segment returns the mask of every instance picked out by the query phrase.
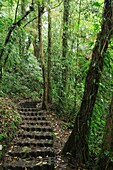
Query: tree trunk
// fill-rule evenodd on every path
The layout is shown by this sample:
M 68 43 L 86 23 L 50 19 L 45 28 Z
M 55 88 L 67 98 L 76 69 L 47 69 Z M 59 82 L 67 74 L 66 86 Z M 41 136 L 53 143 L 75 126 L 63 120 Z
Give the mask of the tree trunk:
M 59 97 L 60 95 L 59 99 L 60 107 L 61 105 L 60 109 L 62 109 L 62 113 L 63 111 L 64 115 L 67 109 L 67 103 L 68 87 L 68 61 L 67 63 L 68 59 L 68 32 L 69 22 L 68 24 L 69 18 L 69 1 L 71 0 L 66 1 L 68 0 L 64 0 L 63 5 L 64 5 L 63 20 L 63 28 L 62 43 L 62 81 L 61 79 L 62 83 L 59 91 Z
M 79 53 L 80 37 L 80 29 L 81 15 L 81 10 L 82 0 L 80 0 L 79 3 L 78 16 L 78 22 L 77 23 L 78 27 L 77 34 L 77 38 L 76 47 L 77 45 L 76 54 L 76 63 L 75 64 L 77 69 L 78 65 Z M 74 87 L 75 91 L 74 98 L 75 99 L 74 102 L 75 103 L 74 106 L 73 110 L 76 110 L 76 105 L 77 101 L 76 97 L 77 99 L 77 89 L 76 91 L 78 80 L 78 71 L 76 71 L 75 76 L 75 80 Z
M 48 73 L 47 77 L 48 81 L 48 93 L 47 97 L 48 103 L 51 103 L 52 100 L 51 95 L 51 35 L 52 37 L 51 28 L 51 10 L 49 6 L 48 13 Z M 50 4 L 50 0 L 48 0 L 48 4 Z
M 38 37 L 34 36 L 33 46 L 34 50 L 34 55 L 37 59 L 38 61 L 39 57 L 39 48 L 37 42 L 37 38 Z
M 20 51 L 21 57 L 24 57 L 25 51 L 25 34 L 22 32 L 19 38 L 20 39 L 19 43 L 20 41 L 19 47 L 20 45 Z M 25 13 L 25 9 L 26 5 L 25 0 L 21 0 L 21 15 L 22 17 Z M 25 22 L 25 19 L 24 20 Z
M 12 32 L 14 31 L 17 26 L 19 27 L 20 26 L 22 21 L 34 10 L 33 6 L 31 6 L 28 12 L 27 10 L 24 16 L 21 16 L 23 17 L 19 20 L 14 22 L 10 27 L 5 39 L 3 46 L 0 51 L 0 84 L 2 81 L 2 58 L 4 54 L 5 50 L 5 48 L 9 42 L 11 37 Z M 15 17 L 16 19 L 16 16 Z
M 0 85 L 2 82 L 2 60 L 0 60 Z
M 103 138 L 102 150 L 99 158 L 98 166 L 98 170 L 112 170 L 113 168 L 113 161 L 111 159 L 113 155 L 113 95 L 112 93 L 112 97 L 109 110 L 109 114 L 108 114 L 106 123 L 105 130 Z
M 113 21 L 112 14 L 112 0 L 105 0 L 104 5 L 103 19 L 101 27 L 101 30 L 97 37 L 97 40 L 94 47 L 92 54 L 92 60 L 86 77 L 84 93 L 80 109 L 78 114 L 76 118 L 75 124 L 71 134 L 62 151 L 62 155 L 66 155 L 67 151 L 71 153 L 73 158 L 79 163 L 77 164 L 87 163 L 89 157 L 88 144 L 89 127 L 93 109 L 95 102 L 98 90 L 100 77 L 103 69 L 103 65 L 106 51 L 108 47 L 108 44 L 112 34 Z
M 68 45 L 68 27 L 69 13 L 69 0 L 67 1 L 68 0 L 64 0 L 64 7 L 63 22 L 63 30 L 62 45 L 62 78 L 63 90 L 61 90 L 65 92 L 66 90 L 67 75 L 68 69 L 66 61 L 67 59 Z
M 43 94 L 42 109 L 47 109 L 47 82 L 46 71 L 45 62 L 43 49 L 42 36 L 42 17 L 41 19 L 43 12 L 44 8 L 42 7 L 44 6 L 39 3 L 38 6 L 38 28 L 39 42 L 39 48 L 41 59 L 42 72 L 43 80 L 43 91 L 44 89 Z

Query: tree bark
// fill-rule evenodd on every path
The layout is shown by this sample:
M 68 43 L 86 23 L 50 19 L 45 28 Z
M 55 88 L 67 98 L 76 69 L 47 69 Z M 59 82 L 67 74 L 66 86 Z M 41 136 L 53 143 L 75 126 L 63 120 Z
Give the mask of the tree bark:
M 79 52 L 80 38 L 80 29 L 81 15 L 81 10 L 82 0 L 80 0 L 79 3 L 78 16 L 78 22 L 77 20 L 78 27 L 77 34 L 77 38 L 76 47 L 77 45 L 76 54 L 76 63 L 75 64 L 77 69 L 78 65 Z M 77 98 L 77 89 L 76 91 L 78 80 L 78 70 L 75 74 L 75 80 L 74 87 L 75 91 L 74 98 L 75 99 L 74 102 L 75 100 L 74 104 L 75 102 L 73 110 L 77 109 L 76 108 Z
M 113 168 L 113 161 L 111 159 L 113 155 L 113 94 L 112 92 L 112 97 L 109 109 L 109 114 L 108 114 L 106 123 L 105 128 L 103 139 L 102 148 L 102 150 L 99 158 L 98 167 L 97 169 L 100 170 L 112 170 Z
M 62 155 L 66 155 L 67 152 L 70 152 L 72 156 L 77 162 L 78 164 L 87 163 L 87 162 L 89 159 L 88 142 L 89 128 L 90 122 L 92 115 L 93 108 L 95 103 L 99 85 L 100 78 L 103 68 L 104 61 L 106 50 L 107 50 L 109 41 L 113 32 L 112 30 L 113 28 L 113 18 L 112 11 L 113 9 L 112 4 L 112 0 L 105 0 L 104 5 L 103 19 L 100 32 L 99 33 L 97 36 L 97 38 L 92 54 L 92 60 L 90 64 L 88 72 L 86 77 L 84 93 L 80 109 L 76 118 L 75 124 L 71 134 L 62 151 Z
M 19 38 L 20 39 L 19 43 L 20 41 L 19 47 L 20 45 L 20 51 L 21 57 L 24 57 L 25 51 L 25 34 L 23 33 L 22 32 Z M 25 7 L 26 5 L 25 0 L 21 0 L 21 16 L 25 15 Z M 25 19 L 24 20 L 25 22 Z
M 68 25 L 69 15 L 69 0 L 67 1 L 68 0 L 64 0 L 64 6 L 63 21 L 63 29 L 62 44 L 62 78 L 63 90 L 61 91 L 66 91 L 67 74 L 68 70 L 67 64 L 66 62 L 67 58 L 68 46 L 68 27 L 69 23 Z
M 65 115 L 65 111 L 67 110 L 67 104 L 68 88 L 68 61 L 67 63 L 68 59 L 68 32 L 69 22 L 68 24 L 69 20 L 69 4 L 70 0 L 66 1 L 68 0 L 64 0 L 63 3 L 64 8 L 63 17 L 63 28 L 62 43 L 62 73 L 61 77 L 62 75 L 61 81 L 62 83 L 60 89 L 58 93 L 59 97 L 60 109 L 62 109 L 62 111 Z
M 38 44 L 37 39 L 37 38 L 38 37 L 34 36 L 33 46 L 34 50 L 34 55 L 37 59 L 38 61 L 39 57 L 39 48 L 37 42 Z
M 43 80 L 43 98 L 42 105 L 42 109 L 47 109 L 47 82 L 46 69 L 44 55 L 43 49 L 42 36 L 42 16 L 44 8 L 43 5 L 42 6 L 39 2 L 38 5 L 38 28 L 39 42 L 39 48 L 41 59 L 42 72 Z
M 52 100 L 51 95 L 51 45 L 52 47 L 51 43 L 51 39 L 52 35 L 51 30 L 51 10 L 49 6 L 48 11 L 48 50 L 47 48 L 48 52 L 48 73 L 47 77 L 48 81 L 47 79 L 48 85 L 48 92 L 47 99 L 48 103 L 51 103 Z M 50 4 L 50 0 L 48 0 L 48 4 Z

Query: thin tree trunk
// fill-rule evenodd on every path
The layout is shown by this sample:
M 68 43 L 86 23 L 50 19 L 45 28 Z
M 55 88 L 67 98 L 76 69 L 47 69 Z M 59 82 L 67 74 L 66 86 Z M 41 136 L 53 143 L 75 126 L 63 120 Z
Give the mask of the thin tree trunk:
M 76 118 L 75 125 L 69 138 L 64 147 L 62 151 L 62 152 L 65 156 L 67 152 L 70 152 L 71 153 L 73 158 L 79 163 L 77 164 L 87 163 L 89 156 L 88 145 L 89 125 L 91 123 L 89 123 L 92 116 L 92 114 L 93 108 L 95 103 L 99 85 L 100 77 L 103 69 L 103 65 L 106 51 L 108 47 L 108 44 L 112 34 L 113 23 L 112 12 L 112 0 L 105 0 L 104 4 L 103 20 L 100 33 L 97 36 L 97 40 L 94 47 L 92 54 L 92 59 L 87 75 L 86 79 L 85 84 L 84 94 L 79 112 Z
M 42 105 L 42 109 L 47 109 L 47 82 L 46 71 L 45 62 L 43 49 L 42 36 L 42 18 L 41 18 L 43 13 L 43 9 L 45 9 L 42 7 L 44 6 L 39 3 L 38 6 L 38 28 L 39 42 L 39 47 L 41 59 L 42 70 L 43 82 L 43 98 Z
M 78 20 L 77 25 L 78 23 L 77 37 L 77 41 L 76 46 L 77 44 L 76 57 L 76 64 L 75 62 L 76 65 L 76 69 L 78 66 L 78 60 L 79 54 L 79 50 L 80 40 L 79 42 L 80 34 L 80 28 L 81 14 L 81 10 L 82 0 L 80 0 L 79 3 L 79 9 L 78 16 Z M 74 98 L 75 98 L 74 102 L 75 100 L 74 111 L 76 108 L 77 98 L 76 100 L 77 96 L 77 92 L 76 87 L 77 89 L 78 76 L 77 72 L 79 71 L 77 71 L 75 75 L 75 81 L 74 85 L 75 93 Z
M 47 97 L 48 103 L 51 103 L 52 100 L 51 95 L 51 39 L 52 35 L 51 30 L 51 10 L 49 6 L 48 13 L 48 73 L 47 77 L 48 81 L 48 93 Z M 48 4 L 50 4 L 50 0 L 48 0 Z
M 23 33 L 22 32 L 19 38 L 20 38 L 20 42 L 19 40 L 20 44 L 18 45 L 20 45 L 21 53 L 20 52 L 21 56 L 22 57 L 23 57 L 25 53 L 25 34 Z M 21 0 L 21 15 L 22 17 L 25 13 L 25 7 L 26 5 L 25 0 Z M 24 20 L 25 22 L 25 19 Z
M 63 22 L 63 30 L 62 45 L 62 79 L 63 89 L 62 89 L 65 93 L 66 89 L 67 75 L 68 69 L 66 61 L 67 60 L 68 46 L 68 27 L 69 13 L 69 0 L 67 1 L 68 0 L 64 0 L 64 7 Z
M 61 79 L 62 83 L 59 91 L 60 98 L 59 96 L 59 102 L 61 106 L 60 109 L 64 109 L 62 110 L 65 114 L 65 111 L 67 108 L 66 109 L 67 105 L 68 85 L 68 64 L 67 62 L 68 58 L 67 60 L 68 56 L 68 35 L 69 19 L 69 4 L 70 0 L 66 1 L 68 0 L 64 0 L 63 5 L 64 5 L 63 20 L 63 28 L 62 43 L 62 81 Z
M 0 85 L 2 82 L 2 60 L 0 60 Z
M 38 44 L 37 39 L 37 38 L 38 37 L 34 36 L 33 46 L 34 50 L 34 55 L 37 59 L 38 61 L 39 57 L 39 48 L 37 42 Z

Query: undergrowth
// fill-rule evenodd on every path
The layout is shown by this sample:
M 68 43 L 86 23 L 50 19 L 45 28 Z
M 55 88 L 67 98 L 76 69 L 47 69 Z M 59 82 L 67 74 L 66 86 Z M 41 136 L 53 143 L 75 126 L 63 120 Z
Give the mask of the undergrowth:
M 7 142 L 9 143 L 9 142 L 14 136 L 20 121 L 21 121 L 21 120 L 16 107 L 12 101 L 8 98 L 4 98 L 0 97 L 0 156 L 2 155 L 2 151 L 3 151 L 5 147 Z

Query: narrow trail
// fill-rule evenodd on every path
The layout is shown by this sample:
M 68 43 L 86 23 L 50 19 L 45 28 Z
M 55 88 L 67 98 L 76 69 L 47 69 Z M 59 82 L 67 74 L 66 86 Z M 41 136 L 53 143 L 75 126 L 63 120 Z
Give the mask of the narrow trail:
M 36 108 L 36 103 L 30 102 L 26 102 L 20 104 L 19 112 L 21 116 L 22 120 L 19 128 L 15 137 L 11 143 L 11 144 L 8 150 L 5 155 L 3 162 L 3 170 L 54 170 L 54 158 L 53 139 L 53 131 L 50 125 L 51 124 L 45 111 L 41 110 L 40 103 Z

